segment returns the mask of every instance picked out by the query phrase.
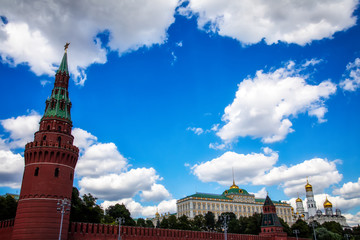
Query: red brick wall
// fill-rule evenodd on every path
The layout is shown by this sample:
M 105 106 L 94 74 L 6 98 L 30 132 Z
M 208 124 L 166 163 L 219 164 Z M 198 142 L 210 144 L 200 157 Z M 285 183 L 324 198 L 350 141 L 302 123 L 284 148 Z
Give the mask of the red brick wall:
M 0 239 L 3 240 L 11 240 L 12 234 L 14 223 L 14 219 L 9 219 L 11 220 L 0 221 Z
M 220 233 L 201 232 L 195 231 L 174 230 L 170 229 L 143 228 L 139 227 L 135 227 L 123 226 L 121 229 L 122 240 L 170 240 L 191 239 L 195 240 L 216 239 L 224 239 L 224 234 Z M 107 240 L 112 239 L 116 240 L 118 236 L 118 226 L 106 225 L 100 224 L 78 223 L 72 223 L 70 227 L 69 235 L 68 240 Z M 271 237 L 263 237 L 255 235 L 228 234 L 228 240 L 271 240 Z

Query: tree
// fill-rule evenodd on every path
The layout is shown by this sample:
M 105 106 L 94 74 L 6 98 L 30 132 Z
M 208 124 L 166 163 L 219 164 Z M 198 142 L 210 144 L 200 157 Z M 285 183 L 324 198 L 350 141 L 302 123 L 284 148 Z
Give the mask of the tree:
M 161 221 L 159 226 L 158 227 L 166 229 L 170 228 L 169 227 L 169 223 L 168 219 L 164 217 Z
M 182 215 L 178 220 L 178 229 L 185 230 L 190 230 L 192 229 L 191 224 L 187 216 L 186 215 Z M 177 217 L 175 215 L 171 215 L 169 218 L 172 216 Z
M 191 223 L 192 227 L 193 230 L 197 231 L 206 230 L 205 219 L 206 218 L 202 215 L 196 215 L 192 221 Z
M 78 189 L 74 187 L 73 186 L 71 205 L 70 221 L 77 222 L 84 222 L 99 223 L 102 221 L 103 217 L 103 211 L 100 206 L 95 203 L 97 199 L 90 194 L 84 194 L 82 199 L 80 198 Z
M 1 196 L 0 197 L 0 221 L 3 220 L 5 220 L 15 218 L 17 207 L 17 203 L 15 199 L 10 195 L 7 194 L 5 197 Z
M 145 225 L 146 227 L 150 228 L 154 228 L 154 225 L 152 221 L 150 220 L 146 220 Z
M 249 217 L 248 217 L 247 221 L 247 225 L 244 233 L 246 234 L 250 234 L 257 235 L 261 232 L 261 224 L 262 214 L 256 213 Z
M 206 213 L 204 217 L 205 219 L 205 226 L 208 231 L 213 231 L 215 228 L 215 215 L 211 212 L 210 211 Z
M 146 227 L 146 223 L 144 219 L 143 218 L 139 218 L 138 220 L 137 218 L 136 225 L 137 226 L 142 227 Z
M 321 227 L 316 228 L 315 232 L 318 240 L 342 240 L 342 236 L 338 234 L 328 230 L 324 227 L 321 226 Z
M 120 217 L 121 217 L 125 220 L 123 224 L 121 225 L 128 226 L 136 226 L 136 222 L 131 218 L 131 215 L 129 211 L 125 206 L 124 204 L 118 204 L 118 203 L 113 206 L 109 206 L 106 210 L 106 215 L 107 215 L 113 219 L 115 220 Z
M 327 229 L 327 230 L 340 235 L 341 236 L 343 236 L 344 232 L 341 225 L 338 223 L 334 221 L 329 221 L 331 222 L 324 222 L 321 226 Z
M 168 220 L 168 228 L 171 229 L 177 229 L 179 228 L 178 224 L 178 220 L 175 215 L 171 215 L 167 218 Z
M 300 232 L 298 236 L 302 238 L 309 238 L 311 236 L 312 232 L 310 228 L 307 223 L 303 220 L 302 219 L 298 219 L 291 227 L 291 232 L 296 229 Z
M 283 231 L 287 233 L 288 236 L 292 236 L 293 234 L 293 232 L 292 232 L 290 227 L 283 219 L 279 217 L 279 220 L 283 228 Z

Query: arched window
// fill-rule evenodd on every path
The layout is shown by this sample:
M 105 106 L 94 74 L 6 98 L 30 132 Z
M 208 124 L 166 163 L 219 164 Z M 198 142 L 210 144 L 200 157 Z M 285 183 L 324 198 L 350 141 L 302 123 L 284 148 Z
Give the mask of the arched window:
M 55 177 L 58 177 L 59 175 L 59 168 L 56 168 L 54 174 Z
M 35 169 L 34 176 L 38 176 L 39 172 L 39 167 L 38 167 Z
M 46 135 L 43 136 L 43 141 L 47 140 L 46 139 Z
M 58 137 L 57 141 L 60 147 L 61 143 L 61 137 Z
M 47 130 L 50 130 L 50 125 L 48 125 L 47 128 Z
M 61 126 L 58 126 L 58 131 L 61 131 L 62 127 L 61 129 Z

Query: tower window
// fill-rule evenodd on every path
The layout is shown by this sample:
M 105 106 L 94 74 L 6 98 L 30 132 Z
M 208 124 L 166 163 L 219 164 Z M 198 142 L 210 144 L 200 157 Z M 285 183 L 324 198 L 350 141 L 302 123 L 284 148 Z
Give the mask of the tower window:
M 61 131 L 61 126 L 58 126 L 58 131 Z
M 58 140 L 59 147 L 61 144 L 61 137 L 58 137 L 57 142 Z
M 55 177 L 58 177 L 59 175 L 59 168 L 56 168 L 54 174 Z
M 64 95 L 64 90 L 61 90 L 61 95 Z
M 47 130 L 50 130 L 50 125 L 48 125 L 47 128 Z
M 34 176 L 38 176 L 39 172 L 39 167 L 38 167 L 35 169 Z
M 46 139 L 46 135 L 43 136 L 43 141 L 47 140 Z
M 74 174 L 70 173 L 70 180 L 73 180 L 73 175 Z

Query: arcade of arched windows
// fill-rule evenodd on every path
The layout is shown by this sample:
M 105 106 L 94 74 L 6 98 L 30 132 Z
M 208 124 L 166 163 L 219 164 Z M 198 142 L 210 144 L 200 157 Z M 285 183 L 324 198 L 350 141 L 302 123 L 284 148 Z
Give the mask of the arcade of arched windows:
M 70 166 L 75 167 L 78 158 L 77 154 L 63 151 L 50 151 L 44 150 L 46 151 L 40 150 L 27 150 L 24 155 L 25 159 L 25 163 L 27 164 L 39 162 L 45 162 L 58 163 L 65 164 Z
M 71 132 L 72 125 L 67 122 L 63 121 L 51 120 L 45 121 L 42 121 L 40 125 L 40 131 L 52 131 L 59 132 L 63 133 L 70 134 Z

